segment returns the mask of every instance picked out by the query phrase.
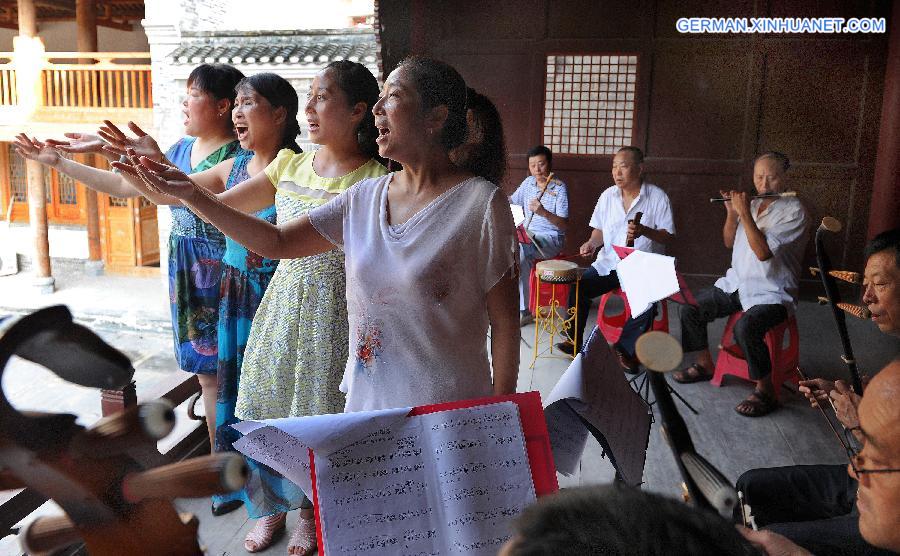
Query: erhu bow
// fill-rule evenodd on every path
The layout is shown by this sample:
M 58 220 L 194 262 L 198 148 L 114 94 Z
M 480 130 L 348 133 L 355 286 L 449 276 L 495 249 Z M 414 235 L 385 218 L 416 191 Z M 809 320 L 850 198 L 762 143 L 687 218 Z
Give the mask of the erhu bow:
M 830 259 L 824 247 L 824 232 L 837 233 L 842 229 L 841 223 L 833 217 L 825 216 L 815 234 L 815 247 L 818 269 L 813 270 L 813 274 L 819 274 L 825 291 L 825 299 L 831 308 L 841 341 L 843 352 L 841 358 L 847 366 L 849 370 L 854 391 L 858 394 L 862 394 L 862 384 L 860 374 L 857 367 L 846 326 L 844 311 L 849 312 L 860 318 L 866 318 L 867 308 L 841 303 L 840 293 L 835 282 L 835 278 L 843 279 L 849 282 L 858 283 L 859 277 L 857 273 L 848 273 L 832 270 Z

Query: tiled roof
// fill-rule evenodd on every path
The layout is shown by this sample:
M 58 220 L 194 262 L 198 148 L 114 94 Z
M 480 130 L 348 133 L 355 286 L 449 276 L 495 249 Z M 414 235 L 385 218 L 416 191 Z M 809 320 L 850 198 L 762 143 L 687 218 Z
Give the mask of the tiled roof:
M 270 35 L 208 36 L 201 39 L 193 38 L 190 43 L 184 44 L 168 55 L 174 64 L 193 64 L 217 62 L 235 64 L 312 65 L 317 65 L 343 59 L 364 63 L 375 63 L 377 58 L 377 48 L 374 34 L 361 34 L 357 33 L 345 35 L 331 33 L 327 34 L 299 34 L 295 35 L 275 34 Z

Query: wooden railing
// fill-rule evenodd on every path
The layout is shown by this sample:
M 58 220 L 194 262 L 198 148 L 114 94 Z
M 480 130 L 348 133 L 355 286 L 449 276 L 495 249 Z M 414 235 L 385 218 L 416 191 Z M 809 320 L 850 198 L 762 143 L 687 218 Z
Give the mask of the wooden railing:
M 16 75 L 13 69 L 4 64 L 0 66 L 0 106 L 12 106 L 18 104 L 18 97 L 16 87 Z
M 41 107 L 54 108 L 118 108 L 147 109 L 152 108 L 151 68 L 148 53 L 132 53 L 115 52 L 111 53 L 49 52 L 44 54 L 44 65 L 41 75 L 42 94 L 40 101 Z M 17 105 L 15 71 L 12 63 L 0 64 L 0 105 Z M 0 60 L 12 58 L 13 54 L 0 52 Z

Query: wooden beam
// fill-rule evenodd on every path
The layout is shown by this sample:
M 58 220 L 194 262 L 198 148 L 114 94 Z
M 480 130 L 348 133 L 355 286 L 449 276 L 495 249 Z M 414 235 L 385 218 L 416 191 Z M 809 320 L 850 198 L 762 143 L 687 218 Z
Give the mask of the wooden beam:
M 101 17 L 96 20 L 97 25 L 100 26 L 126 31 L 134 31 L 134 23 L 126 21 L 118 21 L 112 18 L 103 18 Z
M 74 13 L 75 12 L 74 7 L 71 2 L 68 2 L 64 0 L 33 0 L 34 4 L 39 7 L 53 8 L 52 9 Z

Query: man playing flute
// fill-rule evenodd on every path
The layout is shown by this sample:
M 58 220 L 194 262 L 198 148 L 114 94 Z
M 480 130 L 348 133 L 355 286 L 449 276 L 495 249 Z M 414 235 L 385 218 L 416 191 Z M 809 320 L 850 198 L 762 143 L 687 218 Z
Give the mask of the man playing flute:
M 612 245 L 624 246 L 632 241 L 637 250 L 663 254 L 666 246 L 674 239 L 675 229 L 669 196 L 659 187 L 642 181 L 644 154 L 638 147 L 628 146 L 618 150 L 612 161 L 612 175 L 615 185 L 609 187 L 600 195 L 590 220 L 591 236 L 580 248 L 581 256 L 590 256 L 599 248 L 595 261 L 582 277 L 578 289 L 578 306 L 576 327 L 578 343 L 582 341 L 592 299 L 618 288 L 619 282 L 615 269 L 620 260 Z M 642 314 L 628 319 L 624 326 L 619 341 L 613 346 L 625 367 L 634 370 L 637 365 L 634 359 L 634 346 L 637 338 L 651 326 L 656 311 L 652 308 Z M 563 352 L 573 354 L 582 347 L 566 340 L 556 345 Z M 568 302 L 570 307 L 575 306 L 576 292 L 572 287 Z M 643 213 L 640 222 L 634 222 L 637 213 Z
M 713 287 L 699 291 L 696 296 L 697 306 L 685 305 L 681 311 L 682 344 L 685 352 L 697 352 L 696 363 L 673 375 L 680 384 L 711 380 L 713 373 L 713 361 L 708 347 L 707 324 L 718 318 L 745 311 L 734 327 L 735 340 L 745 354 L 751 378 L 756 381 L 756 389 L 734 409 L 743 416 L 754 417 L 766 415 L 777 407 L 771 375 L 771 359 L 764 338 L 768 330 L 785 321 L 796 306 L 801 263 L 808 237 L 808 214 L 796 197 L 767 198 L 750 200 L 746 192 L 732 191 L 721 194 L 732 199 L 724 204 L 727 212 L 723 232 L 725 246 L 732 249 L 732 264 L 726 275 L 718 280 Z M 754 163 L 753 182 L 760 195 L 784 192 L 788 187 L 787 172 L 790 164 L 786 155 L 771 151 L 758 156 Z

